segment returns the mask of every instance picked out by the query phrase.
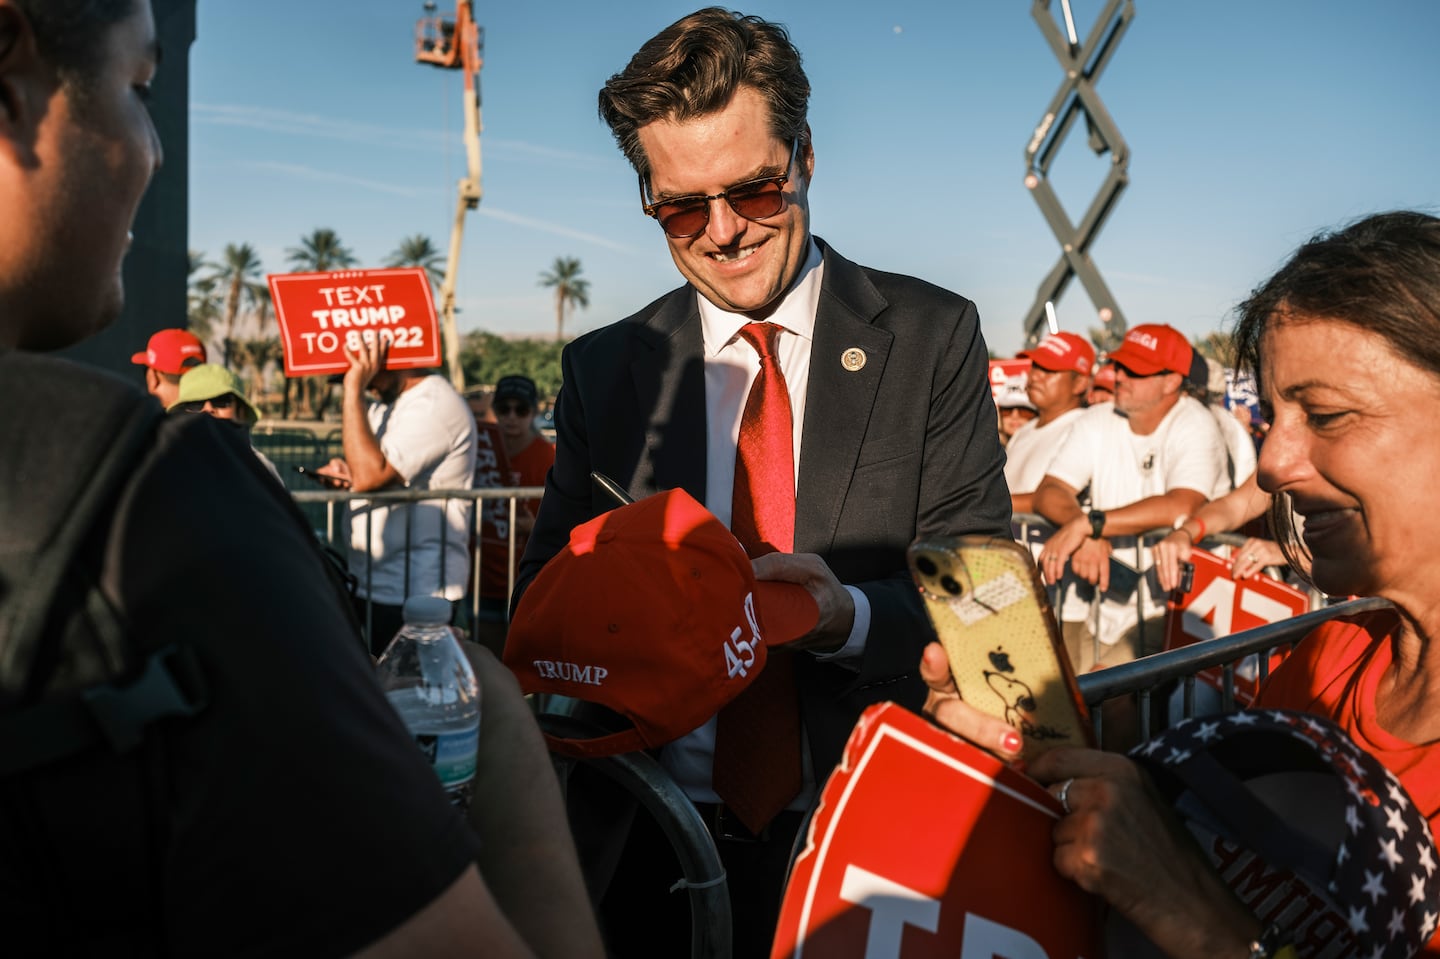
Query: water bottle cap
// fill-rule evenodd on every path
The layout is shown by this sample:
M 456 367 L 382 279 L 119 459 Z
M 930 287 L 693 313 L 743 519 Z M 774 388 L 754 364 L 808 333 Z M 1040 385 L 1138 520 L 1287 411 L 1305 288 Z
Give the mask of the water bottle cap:
M 453 616 L 450 602 L 438 596 L 410 596 L 404 603 L 402 615 L 405 624 L 426 625 L 447 625 Z

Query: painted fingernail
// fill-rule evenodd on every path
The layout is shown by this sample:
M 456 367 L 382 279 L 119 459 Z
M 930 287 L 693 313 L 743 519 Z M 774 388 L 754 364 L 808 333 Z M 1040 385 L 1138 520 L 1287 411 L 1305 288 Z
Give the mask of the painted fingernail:
M 1022 739 L 1019 733 L 1012 730 L 1001 736 L 1001 744 L 1002 750 L 1012 753 L 1019 752 L 1022 747 Z

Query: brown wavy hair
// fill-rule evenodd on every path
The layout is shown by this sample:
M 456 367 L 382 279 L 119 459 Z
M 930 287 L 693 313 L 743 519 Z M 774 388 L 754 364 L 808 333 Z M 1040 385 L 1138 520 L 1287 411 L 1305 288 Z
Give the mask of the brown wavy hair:
M 1346 323 L 1381 336 L 1400 355 L 1440 378 L 1440 218 L 1416 211 L 1394 211 L 1370 216 L 1337 230 L 1322 232 L 1303 244 L 1285 264 L 1236 308 L 1238 319 L 1234 337 L 1240 368 L 1253 371 L 1262 396 L 1263 337 L 1269 328 L 1293 318 L 1315 318 Z M 1308 569 L 1308 552 L 1296 533 L 1289 495 L 1279 494 L 1272 501 L 1269 523 L 1288 561 L 1297 570 Z
M 810 85 L 801 65 L 801 56 L 783 25 L 711 6 L 682 18 L 645 43 L 621 72 L 612 76 L 599 93 L 599 113 L 611 130 L 621 150 L 639 174 L 649 177 L 648 161 L 638 138 L 638 129 L 662 118 L 678 122 L 716 112 L 726 107 L 742 84 L 757 91 L 769 104 L 772 133 L 787 144 L 805 136 Z

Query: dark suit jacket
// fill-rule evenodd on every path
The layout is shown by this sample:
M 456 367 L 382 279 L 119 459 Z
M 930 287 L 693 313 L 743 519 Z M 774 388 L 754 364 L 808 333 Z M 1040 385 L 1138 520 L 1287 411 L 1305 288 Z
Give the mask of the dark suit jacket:
M 917 670 L 922 648 L 933 636 L 906 567 L 905 548 L 920 535 L 974 533 L 1009 536 L 1010 506 L 988 377 L 988 358 L 973 302 L 917 279 L 860 268 L 821 242 L 825 266 L 815 325 L 797 488 L 795 553 L 819 553 L 842 583 L 860 588 L 870 600 L 872 622 L 859 672 L 798 655 L 798 684 L 817 777 L 824 782 L 862 708 L 890 699 L 918 709 L 925 695 Z M 579 337 L 562 354 L 563 386 L 556 403 L 557 451 L 541 508 L 518 572 L 517 596 L 548 559 L 565 546 L 571 528 L 615 506 L 588 478 L 597 469 L 619 482 L 636 498 L 679 486 L 704 503 L 707 452 L 701 323 L 695 290 L 687 284 L 620 322 Z M 854 372 L 842 366 L 841 355 L 855 347 L 865 352 L 864 367 Z

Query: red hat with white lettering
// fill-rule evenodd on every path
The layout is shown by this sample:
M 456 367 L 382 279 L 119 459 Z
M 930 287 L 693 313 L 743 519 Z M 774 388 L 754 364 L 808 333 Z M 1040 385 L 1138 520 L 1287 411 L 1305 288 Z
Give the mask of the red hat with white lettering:
M 172 328 L 158 331 L 149 338 L 146 350 L 132 355 L 132 363 L 149 367 L 160 372 L 176 375 L 182 374 L 188 369 L 206 362 L 207 356 L 205 346 L 196 336 L 184 329 Z
M 1095 357 L 1095 352 L 1090 343 L 1078 335 L 1067 332 L 1058 332 L 1049 335 L 1030 350 L 1020 352 L 1017 357 L 1030 359 L 1033 365 L 1052 372 L 1072 371 L 1089 376 Z
M 1190 375 L 1193 349 L 1182 333 L 1169 325 L 1159 324 L 1145 324 L 1134 327 L 1127 332 L 1120 347 L 1109 354 L 1109 361 L 1120 365 L 1140 376 L 1148 376 L 1163 372 L 1174 372 L 1184 377 Z
M 814 629 L 820 615 L 814 599 L 802 585 L 755 580 L 749 557 L 729 529 L 685 491 L 675 489 L 622 506 L 575 528 L 565 549 L 549 560 L 521 597 L 507 636 L 503 661 L 515 673 L 524 692 L 558 694 L 606 707 L 625 728 L 590 737 L 546 734 L 553 751 L 576 757 L 603 756 L 663 746 L 703 725 L 753 681 L 767 662 L 768 648 L 800 638 Z

